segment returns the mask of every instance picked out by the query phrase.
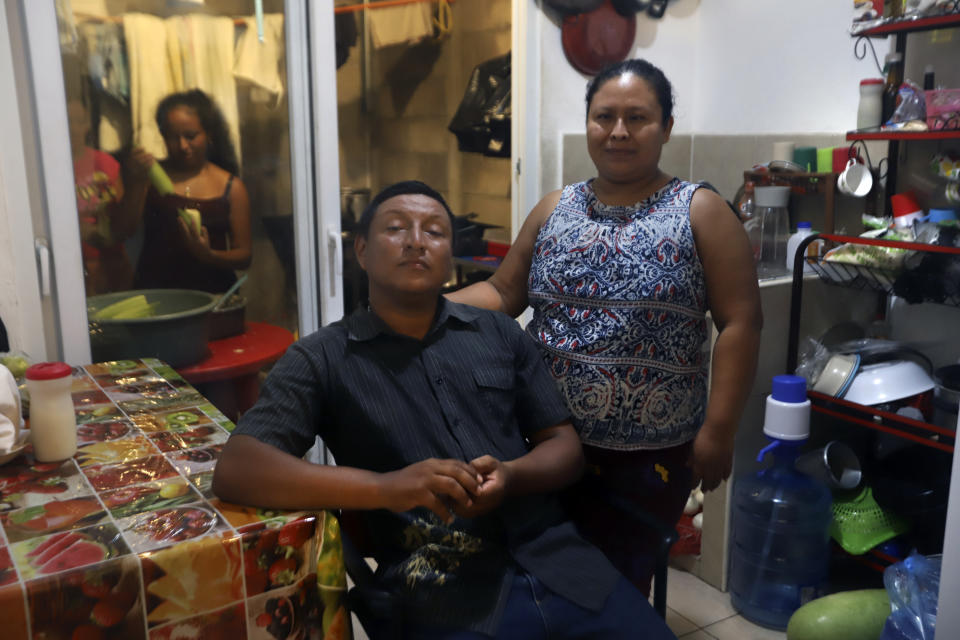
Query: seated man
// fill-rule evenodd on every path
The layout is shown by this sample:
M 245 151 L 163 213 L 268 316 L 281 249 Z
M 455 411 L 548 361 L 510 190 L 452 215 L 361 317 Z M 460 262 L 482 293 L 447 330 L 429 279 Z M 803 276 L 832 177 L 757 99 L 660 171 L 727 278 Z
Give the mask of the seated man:
M 554 493 L 577 480 L 583 465 L 581 447 L 562 400 L 532 341 L 509 316 L 448 302 L 439 294 L 452 269 L 452 214 L 441 196 L 422 182 L 402 182 L 385 189 L 374 198 L 360 220 L 355 254 L 369 279 L 369 307 L 294 344 L 269 375 L 256 406 L 245 414 L 222 452 L 213 481 L 214 493 L 226 500 L 274 508 L 295 509 L 341 508 L 361 511 L 375 546 L 379 580 L 403 598 L 407 638 L 674 638 L 640 593 L 615 571 L 599 550 L 585 542 L 562 512 Z M 316 465 L 301 459 L 319 434 L 333 453 L 338 466 Z

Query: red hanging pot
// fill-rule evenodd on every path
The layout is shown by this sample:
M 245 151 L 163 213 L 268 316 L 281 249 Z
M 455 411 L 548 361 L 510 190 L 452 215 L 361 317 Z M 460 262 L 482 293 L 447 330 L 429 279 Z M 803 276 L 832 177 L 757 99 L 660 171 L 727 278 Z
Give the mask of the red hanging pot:
M 564 17 L 561 31 L 564 53 L 572 66 L 583 73 L 594 76 L 607 65 L 624 60 L 632 49 L 636 33 L 636 20 L 634 15 L 624 16 L 617 12 L 610 0 L 605 0 L 602 4 L 592 11 Z

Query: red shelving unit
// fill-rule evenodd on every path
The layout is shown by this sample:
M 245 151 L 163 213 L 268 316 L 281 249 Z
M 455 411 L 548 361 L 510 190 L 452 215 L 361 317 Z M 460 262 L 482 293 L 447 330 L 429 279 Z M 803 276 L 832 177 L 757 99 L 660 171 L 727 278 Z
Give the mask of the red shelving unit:
M 892 295 L 899 271 L 860 264 L 828 261 L 817 258 L 806 258 L 795 262 L 794 268 L 787 352 L 786 371 L 795 371 L 798 359 L 799 325 L 803 283 L 804 261 L 811 267 L 821 280 L 829 284 L 845 288 L 874 291 L 881 295 Z M 951 430 L 888 412 L 811 391 L 807 393 L 811 401 L 813 411 L 864 427 L 888 433 L 931 448 L 950 453 L 954 451 L 956 434 Z M 797 255 L 805 257 L 807 245 L 818 240 L 825 240 L 835 245 L 848 244 L 875 246 L 921 252 L 942 254 L 960 260 L 960 248 L 832 234 L 813 234 L 801 242 Z M 960 306 L 960 298 L 953 296 L 936 302 L 950 306 Z
M 863 140 L 881 140 L 896 141 L 954 139 L 960 139 L 960 130 L 932 131 L 898 131 L 866 130 L 864 131 L 851 131 L 846 134 L 846 139 L 850 141 Z
M 891 35 L 932 30 L 942 28 L 960 26 L 960 13 L 912 19 L 903 19 L 890 22 L 860 31 L 851 32 L 854 37 L 884 37 Z

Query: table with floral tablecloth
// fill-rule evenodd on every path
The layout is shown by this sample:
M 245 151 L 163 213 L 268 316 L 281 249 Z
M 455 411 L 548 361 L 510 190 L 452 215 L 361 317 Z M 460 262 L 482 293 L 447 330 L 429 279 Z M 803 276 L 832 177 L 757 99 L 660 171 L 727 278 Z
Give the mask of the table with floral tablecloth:
M 74 369 L 72 391 L 78 426 L 78 451 L 72 460 L 39 464 L 28 453 L 0 467 L 0 635 L 4 640 L 37 639 L 264 639 L 349 639 L 349 618 L 342 604 L 345 582 L 338 522 L 330 513 L 269 511 L 224 503 L 210 493 L 213 467 L 234 424 L 169 367 L 154 358 L 93 364 Z

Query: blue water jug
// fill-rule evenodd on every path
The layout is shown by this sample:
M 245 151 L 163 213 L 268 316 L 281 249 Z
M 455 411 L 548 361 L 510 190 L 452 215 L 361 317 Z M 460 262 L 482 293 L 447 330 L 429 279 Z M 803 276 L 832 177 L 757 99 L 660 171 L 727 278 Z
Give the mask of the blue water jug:
M 776 376 L 773 393 L 768 399 L 764 430 L 772 443 L 761 452 L 758 461 L 772 453 L 773 463 L 769 468 L 738 478 L 733 491 L 729 587 L 732 604 L 745 618 L 768 628 L 785 629 L 791 615 L 803 604 L 822 595 L 827 581 L 830 550 L 829 539 L 832 497 L 828 488 L 818 481 L 795 470 L 794 465 L 799 448 L 809 435 L 809 403 L 806 399 L 805 379 L 794 376 Z

